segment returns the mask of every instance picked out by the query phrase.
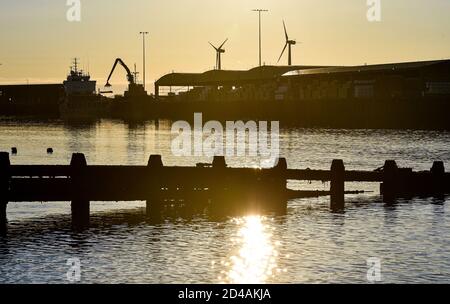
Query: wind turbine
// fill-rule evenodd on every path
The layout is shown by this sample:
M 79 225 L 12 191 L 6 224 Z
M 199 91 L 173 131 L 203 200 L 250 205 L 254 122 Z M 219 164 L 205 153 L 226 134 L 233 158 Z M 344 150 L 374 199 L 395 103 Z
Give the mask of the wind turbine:
M 286 43 L 280 56 L 277 63 L 280 61 L 287 47 L 288 47 L 288 65 L 291 66 L 292 64 L 292 51 L 291 49 L 293 45 L 296 45 L 296 41 L 294 40 L 290 40 L 287 32 L 286 27 L 284 20 L 283 21 L 283 25 L 285 34 L 286 42 Z
M 225 49 L 224 51 L 223 47 L 228 40 L 228 37 L 222 44 L 219 48 L 215 47 L 210 41 L 209 43 L 216 51 L 216 68 L 217 70 L 221 70 L 221 54 L 225 53 Z

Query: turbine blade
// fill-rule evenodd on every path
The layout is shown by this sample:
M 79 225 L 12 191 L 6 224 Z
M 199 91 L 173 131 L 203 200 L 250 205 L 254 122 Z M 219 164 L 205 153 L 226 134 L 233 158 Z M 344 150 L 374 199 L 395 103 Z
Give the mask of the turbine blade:
M 228 40 L 228 37 L 222 44 L 219 48 L 219 49 L 223 49 L 222 48 Z
M 209 44 L 217 51 L 218 51 L 218 47 L 217 49 L 210 41 Z
M 277 62 L 278 64 L 281 59 L 288 45 L 288 43 L 286 43 L 280 56 Z
M 286 41 L 290 40 L 289 39 L 285 23 L 284 19 L 283 21 L 283 25 L 285 34 Z

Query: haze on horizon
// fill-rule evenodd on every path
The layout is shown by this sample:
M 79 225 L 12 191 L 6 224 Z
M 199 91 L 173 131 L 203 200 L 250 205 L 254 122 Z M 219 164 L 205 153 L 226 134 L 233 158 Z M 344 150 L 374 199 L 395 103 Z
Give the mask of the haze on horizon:
M 122 58 L 130 68 L 136 63 L 138 71 L 142 73 L 142 39 L 138 32 L 148 30 L 147 46 L 147 85 L 150 92 L 154 81 L 168 72 L 202 72 L 214 68 L 215 54 L 208 41 L 217 44 L 229 38 L 223 58 L 223 69 L 243 70 L 258 66 L 258 15 L 251 9 L 262 8 L 270 10 L 263 15 L 263 63 L 275 65 L 284 45 L 283 19 L 285 20 L 290 37 L 302 43 L 293 47 L 293 65 L 349 65 L 428 60 L 450 58 L 450 0 L 382 0 L 382 22 L 369 22 L 366 17 L 368 8 L 366 0 L 230 0 L 226 1 L 212 0 L 117 0 L 113 1 L 101 0 L 92 1 L 82 0 L 81 22 L 68 22 L 66 18 L 68 7 L 65 0 L 9 0 L 0 2 L 0 84 L 11 83 L 38 83 L 63 82 L 73 57 L 79 57 L 83 66 L 102 87 L 116 57 Z M 119 70 L 112 80 L 112 85 L 122 85 L 126 83 L 124 71 Z M 281 64 L 287 64 L 287 58 L 283 57 Z

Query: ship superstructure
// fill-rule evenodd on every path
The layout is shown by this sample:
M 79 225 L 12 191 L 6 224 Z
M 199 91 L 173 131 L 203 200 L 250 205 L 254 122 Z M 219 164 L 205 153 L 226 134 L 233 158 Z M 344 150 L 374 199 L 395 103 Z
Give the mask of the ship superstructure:
M 71 67 L 70 72 L 66 79 L 63 83 L 67 95 L 88 95 L 95 94 L 96 88 L 96 81 L 91 80 L 90 74 L 85 74 L 82 70 L 78 70 L 78 62 L 77 58 L 75 58 Z

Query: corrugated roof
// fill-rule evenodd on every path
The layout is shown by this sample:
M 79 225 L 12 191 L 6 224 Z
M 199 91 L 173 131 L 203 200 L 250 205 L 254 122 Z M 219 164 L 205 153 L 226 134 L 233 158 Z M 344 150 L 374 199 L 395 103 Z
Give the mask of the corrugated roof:
M 436 60 L 432 61 L 410 62 L 401 63 L 379 64 L 375 65 L 353 66 L 333 67 L 313 69 L 306 69 L 308 70 L 301 69 L 287 72 L 282 76 L 317 75 L 321 74 L 344 73 L 369 72 L 383 71 L 394 70 L 399 70 L 414 69 L 428 67 L 433 65 L 445 63 L 450 64 L 450 60 Z
M 318 68 L 318 66 L 263 66 L 244 71 L 218 70 L 213 70 L 202 73 L 173 73 L 165 75 L 156 81 L 155 85 L 160 86 L 195 86 L 212 85 L 233 84 L 243 82 L 263 80 L 267 80 L 279 77 L 290 71 L 314 68 Z

